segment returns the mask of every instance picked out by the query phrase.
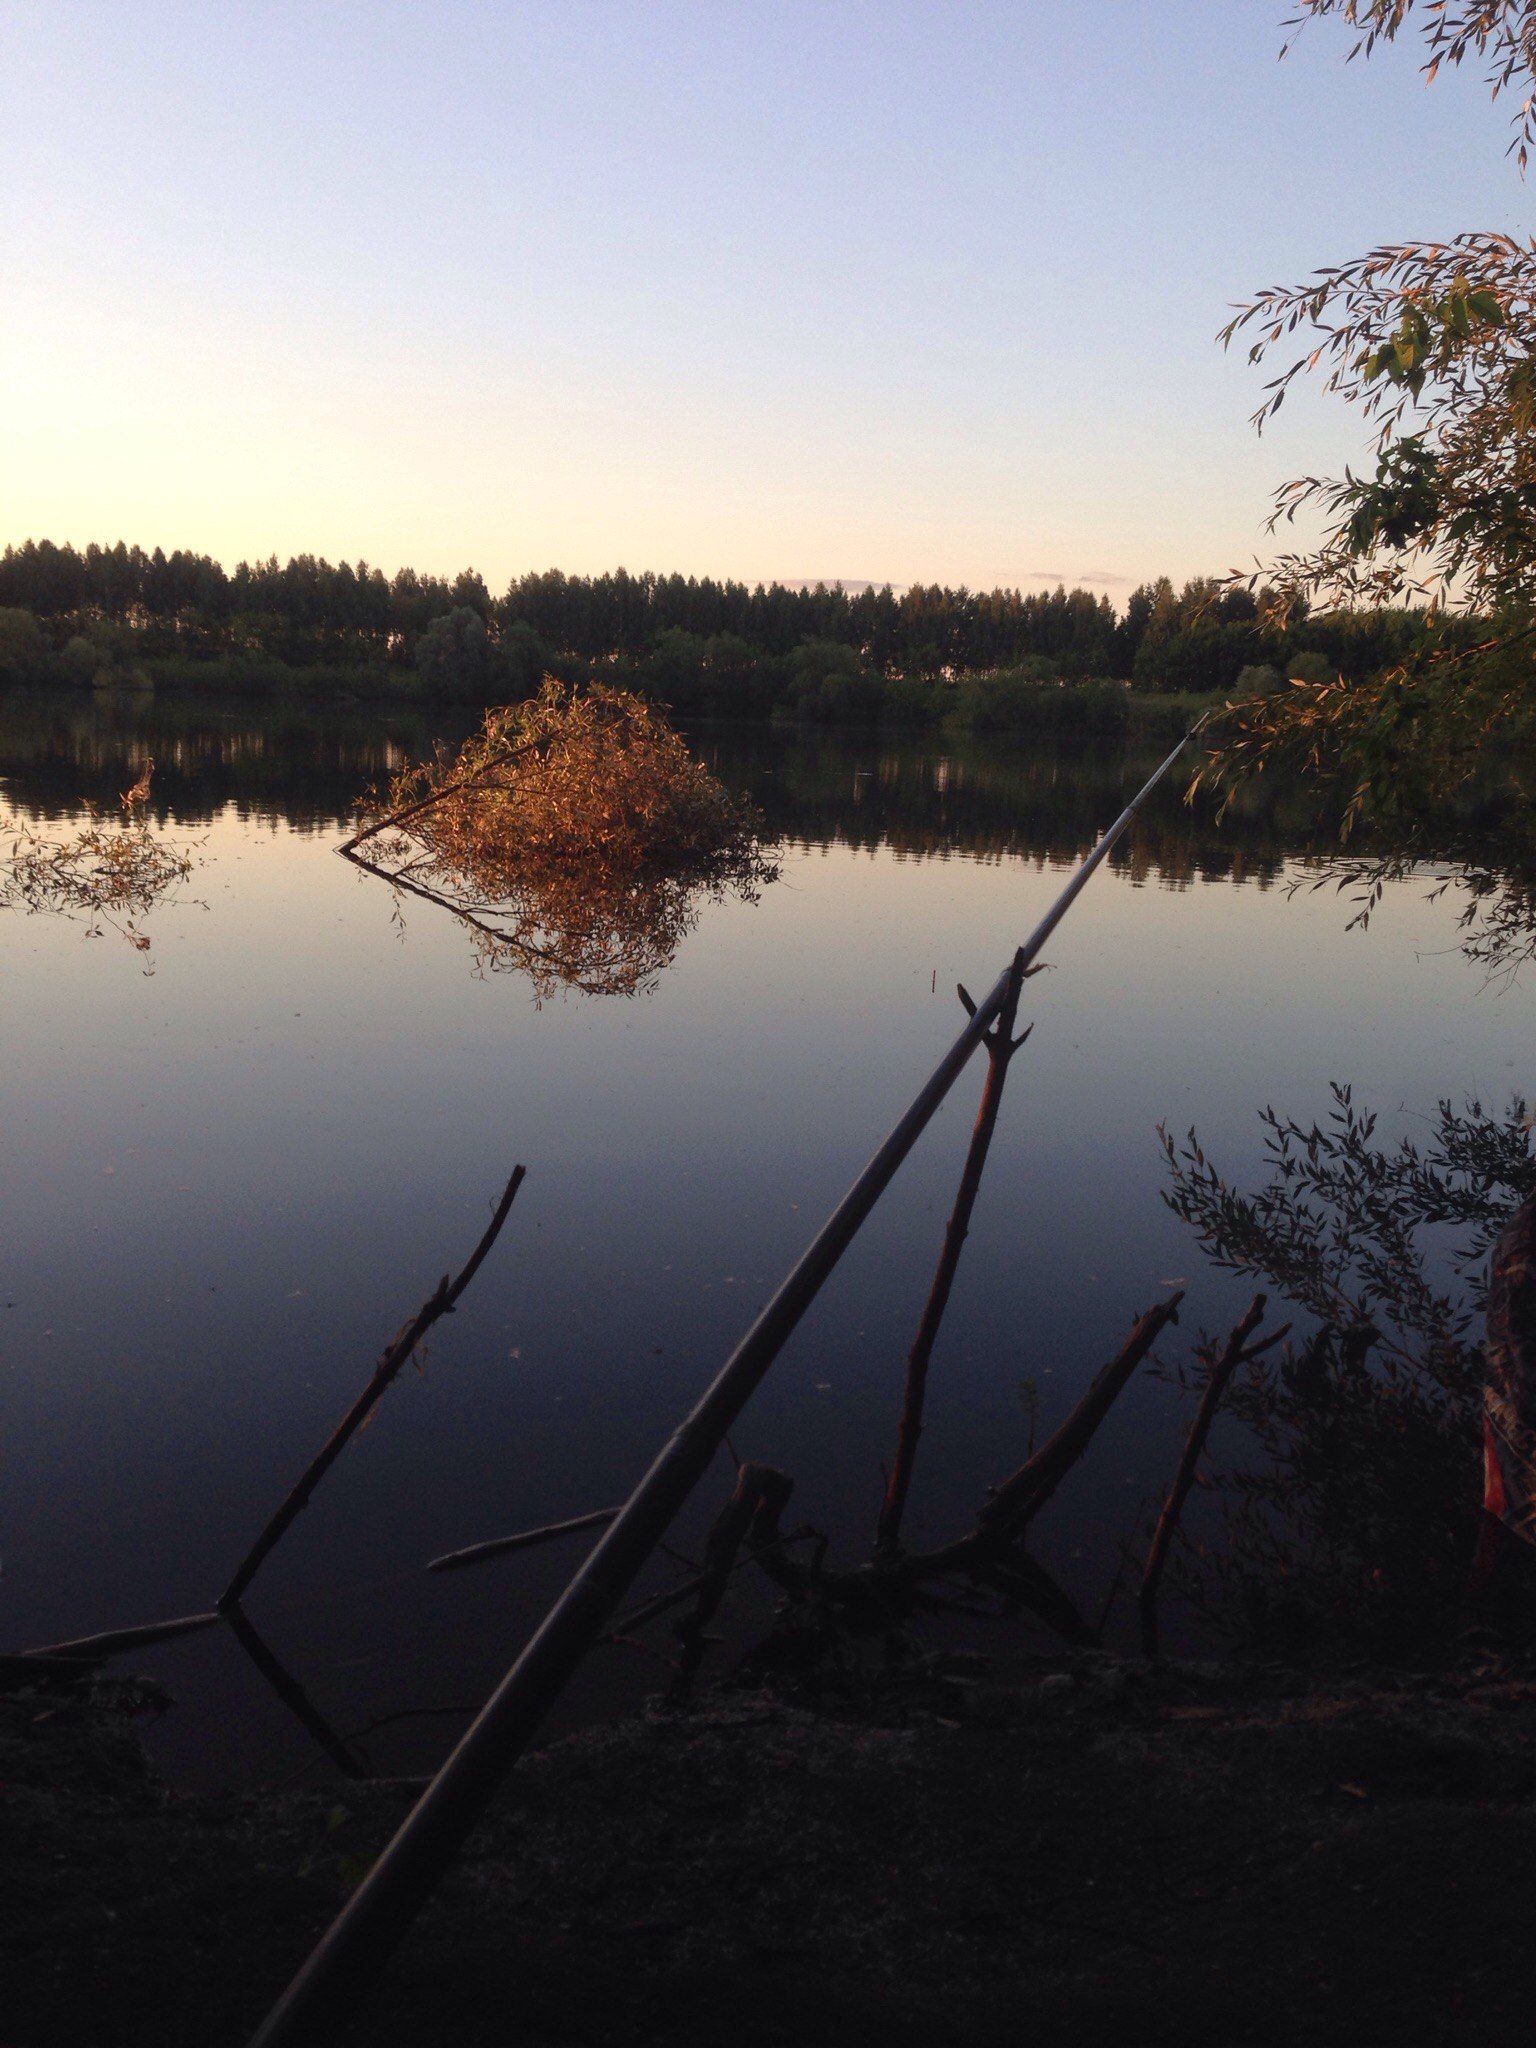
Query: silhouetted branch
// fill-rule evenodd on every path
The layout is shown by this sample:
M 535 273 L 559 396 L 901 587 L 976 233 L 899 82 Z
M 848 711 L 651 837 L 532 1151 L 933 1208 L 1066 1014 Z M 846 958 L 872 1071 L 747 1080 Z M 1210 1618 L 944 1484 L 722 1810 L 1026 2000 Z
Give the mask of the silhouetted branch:
M 459 1276 L 451 1282 L 446 1273 L 434 1292 L 383 1352 L 365 1388 L 257 1539 L 217 1605 L 226 1614 L 238 1604 L 261 1565 L 308 1502 L 315 1489 L 435 1322 L 453 1309 L 496 1240 L 525 1175 L 525 1167 L 516 1166 L 483 1236 Z
M 674 1698 L 687 1694 L 708 1643 L 704 1631 L 720 1604 L 744 1540 L 753 1554 L 778 1539 L 778 1519 L 792 1492 L 792 1482 L 781 1472 L 765 1465 L 746 1463 L 739 1468 L 736 1487 L 710 1529 L 705 1552 L 705 1567 L 698 1584 L 695 1609 L 675 1629 L 682 1647 L 672 1689 Z
M 1178 1290 L 1166 1301 L 1148 1310 L 1138 1319 L 1117 1354 L 1100 1371 L 1062 1426 L 1014 1475 L 997 1488 L 978 1515 L 978 1535 L 1011 1538 L 1041 1511 L 1075 1463 L 1081 1458 L 1112 1405 L 1163 1330 L 1176 1321 L 1183 1290 Z
M 224 1617 L 236 1639 L 262 1677 L 344 1776 L 359 1779 L 371 1775 L 368 1768 L 341 1738 L 315 1706 L 300 1683 L 289 1673 L 258 1633 L 242 1609 L 233 1606 Z
M 425 1568 L 432 1573 L 476 1565 L 494 1558 L 605 1525 L 615 1519 L 620 1510 L 613 1506 L 497 1539 L 492 1539 L 434 1558 Z
M 1157 1592 L 1166 1559 L 1222 1396 L 1237 1366 L 1253 1353 L 1246 1352 L 1247 1341 L 1263 1319 L 1267 1297 L 1259 1292 L 1229 1336 L 1219 1357 L 1213 1360 L 1170 1492 L 1157 1522 L 1137 1598 L 1144 1655 L 1154 1658 L 1158 1653 Z M 1289 1329 L 1288 1323 L 1260 1348 L 1267 1349 L 1280 1340 Z
M 143 1648 L 184 1635 L 199 1632 L 216 1625 L 221 1617 L 216 1611 L 100 1633 L 17 1653 L 21 1657 L 56 1659 L 76 1659 L 96 1663 L 125 1652 Z
M 988 1069 L 977 1117 L 937 1266 L 907 1363 L 896 1449 L 880 1513 L 876 1545 L 877 1555 L 892 1556 L 899 1549 L 900 1531 L 922 1431 L 928 1369 L 959 1264 L 999 1112 L 1008 1066 L 1020 1043 L 1011 1037 L 1023 975 L 1022 954 L 1016 955 L 1002 1011 L 984 1040 L 988 1053 Z M 956 990 L 968 1014 L 975 1016 L 975 1003 L 962 986 Z
M 1070 1597 L 1042 1565 L 1017 1547 L 1002 1556 L 989 1559 L 979 1568 L 979 1577 L 1004 1595 L 1010 1607 L 1026 1606 L 1068 1643 L 1078 1646 L 1096 1646 L 1100 1640 L 1099 1633 L 1085 1620 Z

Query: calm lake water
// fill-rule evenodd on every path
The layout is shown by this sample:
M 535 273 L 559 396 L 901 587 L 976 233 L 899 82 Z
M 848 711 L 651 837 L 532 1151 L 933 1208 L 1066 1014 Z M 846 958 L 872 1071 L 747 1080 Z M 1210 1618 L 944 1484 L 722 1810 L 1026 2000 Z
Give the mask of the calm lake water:
M 503 1236 L 464 1302 L 338 1466 L 252 1590 L 250 1614 L 337 1727 L 348 1732 L 401 1709 L 478 1703 L 579 1557 L 570 1543 L 440 1579 L 421 1570 L 440 1551 L 620 1500 L 958 1029 L 957 980 L 984 991 L 1150 763 L 1108 752 L 713 727 L 692 739 L 726 782 L 749 791 L 783 844 L 783 875 L 757 902 L 710 905 L 651 995 L 535 1002 L 515 975 L 479 978 L 463 931 L 352 869 L 334 853 L 358 793 L 465 720 L 355 706 L 327 711 L 0 697 L 0 811 L 62 826 L 90 803 L 108 807 L 154 756 L 152 815 L 200 861 L 179 902 L 150 915 L 150 955 L 56 917 L 0 916 L 5 1027 L 0 1637 L 17 1646 L 206 1608 L 409 1311 L 468 1253 L 515 1161 L 529 1176 Z M 1287 894 L 1308 848 L 1303 806 L 1283 792 L 1220 831 L 1169 795 L 1155 803 L 1057 935 L 1023 1005 L 1036 1031 L 1011 1073 L 998 1139 L 935 1365 L 910 1533 L 957 1534 L 1029 1441 L 1021 1382 L 1033 1381 L 1048 1430 L 1141 1309 L 1186 1279 L 1185 1336 L 1234 1316 L 1252 1288 L 1211 1271 L 1162 1203 L 1157 1123 L 1192 1124 L 1234 1179 L 1256 1170 L 1262 1105 L 1321 1116 L 1334 1077 L 1407 1131 L 1444 1095 L 1499 1103 L 1530 1086 L 1531 992 L 1494 988 L 1456 951 L 1453 907 L 1403 883 L 1360 934 L 1333 893 Z M 964 1078 L 743 1420 L 735 1448 L 793 1473 L 799 1518 L 867 1544 L 893 1437 L 901 1367 L 937 1252 L 982 1075 Z M 203 1782 L 300 1770 L 309 1741 L 222 1631 L 135 1658 L 179 1699 L 154 1738 L 170 1768 Z M 1165 1484 L 1184 1420 L 1166 1389 L 1135 1385 L 1038 1529 L 1039 1554 L 1096 1613 L 1141 1504 Z M 659 1668 L 619 1648 L 599 1653 L 566 1713 L 589 1713 L 654 1688 Z M 406 1720 L 371 1742 L 380 1768 L 421 1768 L 463 1722 Z M 687 1549 L 731 1484 L 725 1459 L 677 1533 Z

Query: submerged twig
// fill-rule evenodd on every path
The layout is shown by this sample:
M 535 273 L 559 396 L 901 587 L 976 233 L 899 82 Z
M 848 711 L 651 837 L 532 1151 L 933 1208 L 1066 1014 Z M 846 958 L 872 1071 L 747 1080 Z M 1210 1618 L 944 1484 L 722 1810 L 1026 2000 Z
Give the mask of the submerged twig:
M 486 1230 L 467 1263 L 454 1281 L 445 1274 L 434 1292 L 386 1348 L 362 1392 L 255 1541 L 218 1603 L 221 1612 L 228 1613 L 242 1598 L 261 1565 L 308 1502 L 315 1489 L 433 1325 L 444 1314 L 451 1313 L 496 1240 L 526 1173 L 521 1163 L 514 1170 Z
M 1237 1325 L 1231 1330 L 1221 1353 L 1212 1362 L 1173 1483 L 1155 1528 L 1137 1598 L 1143 1651 L 1150 1659 L 1158 1654 L 1157 1594 L 1161 1577 L 1182 1510 L 1193 1485 L 1200 1460 L 1219 1404 L 1235 1369 L 1251 1355 L 1246 1344 L 1264 1317 L 1267 1296 L 1258 1292 Z M 1260 1348 L 1269 1349 L 1289 1331 L 1288 1323 Z
M 983 1041 L 988 1051 L 988 1068 L 978 1113 L 938 1262 L 907 1363 L 897 1443 L 880 1512 L 876 1543 L 877 1555 L 894 1555 L 900 1547 L 900 1532 L 922 1432 L 928 1368 L 951 1293 L 1000 1110 L 1003 1089 L 1011 1058 L 1029 1035 L 1028 1030 L 1015 1041 L 1012 1034 L 1024 971 L 1022 953 L 1015 956 L 1003 1009 Z M 957 992 L 968 1014 L 974 1015 L 975 1004 L 962 986 Z
M 218 1612 L 208 1612 L 159 1622 L 103 1632 L 16 1653 L 20 1657 L 52 1659 L 77 1659 L 95 1663 L 128 1651 L 140 1649 L 216 1626 L 220 1619 Z
M 682 1648 L 672 1689 L 674 1699 L 686 1696 L 707 1646 L 705 1628 L 719 1606 L 744 1541 L 753 1555 L 778 1539 L 778 1519 L 792 1492 L 792 1482 L 781 1472 L 765 1465 L 746 1463 L 739 1468 L 736 1486 L 710 1530 L 706 1545 L 705 1568 L 699 1580 L 695 1609 L 675 1629 Z
M 492 1539 L 439 1556 L 428 1563 L 426 1569 L 431 1572 L 439 1572 L 477 1565 L 497 1557 L 540 1545 L 560 1538 L 603 1526 L 615 1519 L 620 1510 L 613 1506 L 497 1539 Z
M 372 1774 L 367 1766 L 325 1719 L 297 1679 L 285 1668 L 241 1609 L 233 1606 L 224 1616 L 236 1640 L 273 1691 L 340 1771 L 349 1778 L 363 1778 Z

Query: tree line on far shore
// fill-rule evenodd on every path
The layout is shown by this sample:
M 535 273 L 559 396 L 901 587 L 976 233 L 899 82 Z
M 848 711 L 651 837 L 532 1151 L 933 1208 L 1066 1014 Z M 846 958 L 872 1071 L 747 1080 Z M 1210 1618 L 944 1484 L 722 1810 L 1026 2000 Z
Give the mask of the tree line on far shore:
M 1049 726 L 1111 733 L 1136 720 L 1131 699 L 1277 690 L 1290 677 L 1369 676 L 1411 654 L 1424 629 L 1416 611 L 1347 611 L 1306 616 L 1278 631 L 1250 591 L 1196 578 L 1178 591 L 1166 577 L 1133 589 L 1123 609 L 1084 589 L 1044 591 L 769 585 L 617 571 L 589 578 L 548 571 L 518 577 L 498 599 L 473 570 L 449 579 L 300 557 L 223 567 L 208 556 L 126 546 L 76 548 L 31 540 L 0 555 L 0 684 L 49 683 L 389 696 L 481 702 L 525 697 L 546 673 L 573 680 L 596 675 L 664 701 L 680 714 L 919 726 L 945 721 L 980 730 Z

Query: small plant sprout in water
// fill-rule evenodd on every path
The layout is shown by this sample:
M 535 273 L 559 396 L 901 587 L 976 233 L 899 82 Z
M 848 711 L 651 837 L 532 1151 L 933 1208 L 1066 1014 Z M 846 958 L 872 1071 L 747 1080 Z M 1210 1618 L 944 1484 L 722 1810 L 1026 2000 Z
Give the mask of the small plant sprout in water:
M 195 860 L 145 819 L 154 763 L 147 761 L 135 784 L 121 796 L 121 816 L 106 818 L 87 808 L 87 824 L 69 839 L 50 839 L 25 822 L 14 823 L 10 844 L 0 864 L 0 905 L 31 915 L 45 913 L 85 920 L 88 937 L 102 936 L 110 928 L 141 954 L 148 954 L 152 942 L 140 923 L 154 908 L 175 899 L 175 891 L 194 872 Z
M 457 750 L 405 768 L 365 813 L 363 829 L 340 850 L 397 891 L 446 908 L 470 934 L 480 970 L 527 973 L 539 1001 L 561 989 L 630 995 L 650 990 L 697 919 L 702 902 L 734 896 L 750 902 L 779 871 L 761 845 L 759 816 L 721 786 L 656 709 L 629 693 L 596 684 L 579 690 L 549 680 L 528 703 L 487 711 L 482 727 Z

